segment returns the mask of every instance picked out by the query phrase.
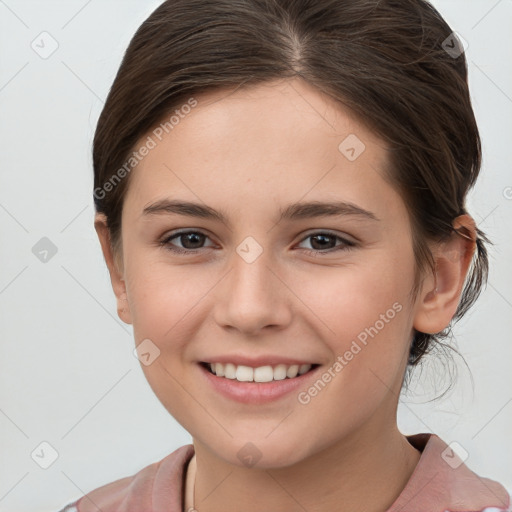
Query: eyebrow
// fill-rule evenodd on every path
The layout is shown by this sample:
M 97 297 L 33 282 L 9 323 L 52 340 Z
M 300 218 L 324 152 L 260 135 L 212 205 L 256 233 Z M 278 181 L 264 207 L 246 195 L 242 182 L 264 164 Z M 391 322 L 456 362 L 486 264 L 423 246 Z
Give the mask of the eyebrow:
M 280 216 L 278 222 L 285 220 L 299 220 L 326 216 L 335 217 L 352 217 L 377 221 L 381 221 L 374 213 L 364 209 L 352 203 L 341 201 L 327 202 L 313 201 L 311 202 L 293 203 L 280 210 Z M 215 220 L 219 221 L 230 227 L 230 223 L 228 217 L 224 212 L 216 210 L 208 206 L 193 202 L 177 200 L 163 199 L 146 206 L 143 210 L 142 216 L 166 214 L 177 214 L 185 216 Z

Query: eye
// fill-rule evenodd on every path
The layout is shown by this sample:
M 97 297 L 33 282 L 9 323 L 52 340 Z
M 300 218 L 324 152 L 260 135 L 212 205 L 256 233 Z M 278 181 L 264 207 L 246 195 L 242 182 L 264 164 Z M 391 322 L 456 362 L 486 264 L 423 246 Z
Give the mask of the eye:
M 180 231 L 182 232 L 175 233 L 165 237 L 164 239 L 160 241 L 160 245 L 173 252 L 182 254 L 197 253 L 199 249 L 203 249 L 202 245 L 208 236 L 198 231 Z M 181 247 L 175 245 L 170 242 L 176 238 L 182 245 Z
M 188 230 L 175 233 L 165 236 L 159 243 L 160 246 L 164 247 L 168 250 L 178 254 L 197 254 L 199 250 L 208 247 L 203 245 L 209 238 L 207 235 L 199 231 Z M 320 231 L 310 234 L 302 240 L 301 244 L 308 240 L 312 241 L 312 249 L 306 249 L 306 252 L 316 255 L 327 254 L 343 250 L 347 251 L 354 248 L 357 244 L 331 232 Z M 180 247 L 171 242 L 176 239 L 181 245 Z M 342 243 L 336 244 L 337 240 Z M 213 247 L 212 243 L 209 247 Z
M 307 252 L 318 255 L 340 251 L 347 251 L 356 247 L 356 243 L 343 238 L 331 232 L 316 232 L 308 235 L 301 243 L 311 239 L 312 241 L 311 245 L 314 249 L 307 249 Z M 336 241 L 340 240 L 342 244 L 336 245 Z

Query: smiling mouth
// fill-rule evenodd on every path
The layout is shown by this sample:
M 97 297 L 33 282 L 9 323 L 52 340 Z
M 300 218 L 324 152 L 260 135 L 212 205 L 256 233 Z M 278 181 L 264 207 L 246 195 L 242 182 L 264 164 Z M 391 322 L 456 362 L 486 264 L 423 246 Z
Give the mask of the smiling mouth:
M 242 365 L 235 365 L 231 363 L 221 364 L 223 363 L 212 363 L 203 362 L 198 363 L 205 368 L 208 372 L 220 378 L 225 378 L 242 382 L 262 383 L 297 378 L 316 369 L 320 364 L 315 364 L 290 365 L 280 364 L 273 366 L 268 365 L 255 368 Z

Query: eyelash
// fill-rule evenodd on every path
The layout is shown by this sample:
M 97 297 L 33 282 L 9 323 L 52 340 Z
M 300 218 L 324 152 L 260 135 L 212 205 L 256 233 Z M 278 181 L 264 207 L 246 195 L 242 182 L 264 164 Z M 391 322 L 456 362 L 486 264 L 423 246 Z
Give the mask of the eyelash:
M 317 231 L 306 236 L 299 242 L 301 243 L 309 238 L 321 235 L 326 235 L 341 241 L 342 245 L 329 249 L 325 250 L 303 249 L 308 253 L 314 256 L 320 256 L 324 254 L 328 254 L 340 251 L 349 251 L 357 247 L 357 244 L 328 231 Z M 192 249 L 185 249 L 170 245 L 171 240 L 187 234 L 199 234 L 208 237 L 208 236 L 200 231 L 190 230 L 188 231 L 181 231 L 166 237 L 159 242 L 159 245 L 172 252 L 185 255 L 188 254 L 197 254 L 199 250 L 204 248 Z

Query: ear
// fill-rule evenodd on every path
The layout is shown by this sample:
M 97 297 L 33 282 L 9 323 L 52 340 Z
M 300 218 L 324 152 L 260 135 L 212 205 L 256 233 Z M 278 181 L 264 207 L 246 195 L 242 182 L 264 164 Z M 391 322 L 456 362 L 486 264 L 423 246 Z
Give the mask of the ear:
M 107 226 L 107 217 L 102 213 L 96 213 L 94 225 L 100 242 L 104 258 L 109 271 L 112 286 L 117 302 L 117 310 L 119 318 L 127 324 L 131 324 L 132 322 L 126 290 L 126 284 L 123 276 L 122 261 L 119 261 L 119 254 L 114 254 L 111 241 L 110 232 Z
M 437 245 L 433 252 L 436 263 L 436 271 L 435 275 L 430 274 L 424 281 L 417 301 L 413 326 L 417 331 L 432 334 L 438 333 L 448 326 L 457 309 L 465 280 L 470 265 L 476 248 L 476 225 L 471 216 L 465 214 L 456 218 L 453 223 L 454 232 L 448 240 Z

